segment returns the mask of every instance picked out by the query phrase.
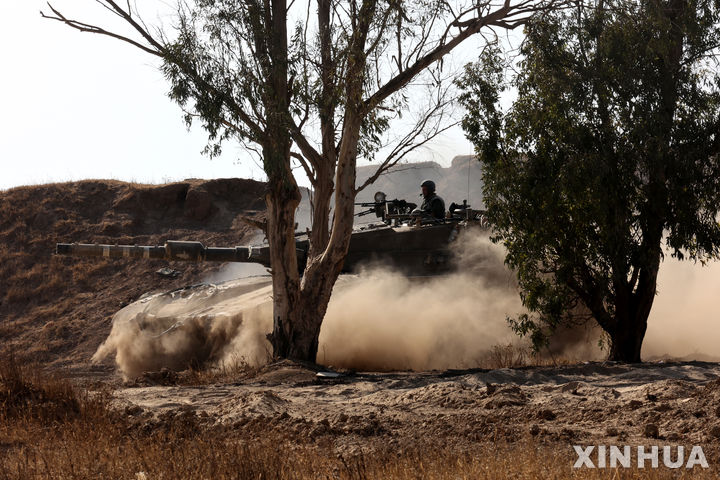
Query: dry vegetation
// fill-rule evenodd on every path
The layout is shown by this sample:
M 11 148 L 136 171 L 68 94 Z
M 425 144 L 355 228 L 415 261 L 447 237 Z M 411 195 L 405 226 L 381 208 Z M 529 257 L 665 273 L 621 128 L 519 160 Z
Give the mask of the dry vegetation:
M 109 392 L 83 393 L 64 380 L 50 379 L 36 367 L 22 367 L 11 357 L 6 356 L 0 362 L 0 479 L 52 478 L 74 479 L 101 478 L 153 479 L 158 478 L 224 478 L 357 479 L 374 478 L 397 479 L 421 478 L 434 479 L 461 478 L 486 479 L 511 478 L 690 478 L 689 472 L 665 469 L 653 470 L 573 470 L 575 456 L 568 444 L 544 443 L 528 437 L 511 442 L 501 440 L 480 442 L 470 447 L 439 446 L 430 438 L 420 439 L 399 449 L 375 442 L 353 454 L 339 455 L 330 440 L 302 435 L 266 424 L 254 423 L 243 429 L 202 427 L 193 413 L 177 415 L 151 427 L 133 421 L 132 412 L 120 412 L 111 407 Z M 715 470 L 693 469 L 691 478 L 716 478 Z

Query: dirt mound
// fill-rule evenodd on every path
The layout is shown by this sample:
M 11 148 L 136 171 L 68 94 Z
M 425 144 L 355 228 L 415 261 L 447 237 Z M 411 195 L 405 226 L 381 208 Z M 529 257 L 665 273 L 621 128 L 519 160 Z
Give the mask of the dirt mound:
M 148 291 L 167 290 L 194 283 L 220 266 L 212 264 L 188 264 L 160 261 L 139 262 L 120 259 L 90 259 L 66 258 L 53 255 L 56 242 L 68 242 L 139 244 L 161 244 L 170 239 L 201 241 L 208 245 L 235 245 L 247 242 L 257 233 L 239 219 L 240 215 L 262 215 L 264 184 L 250 180 L 234 179 L 202 180 L 192 179 L 165 185 L 142 185 L 109 180 L 92 180 L 16 188 L 0 192 L 0 350 L 13 350 L 21 361 L 66 366 L 85 364 L 110 330 L 110 316 L 120 308 Z M 157 275 L 156 270 L 167 266 L 180 273 L 174 277 Z

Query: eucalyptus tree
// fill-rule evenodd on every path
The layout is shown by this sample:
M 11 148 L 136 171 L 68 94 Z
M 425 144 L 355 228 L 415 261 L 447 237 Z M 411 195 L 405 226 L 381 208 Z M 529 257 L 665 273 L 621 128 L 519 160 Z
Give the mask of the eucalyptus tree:
M 484 165 L 485 199 L 496 238 L 508 248 L 506 262 L 517 271 L 524 305 L 533 313 L 515 319 L 514 328 L 540 342 L 561 323 L 586 321 L 588 312 L 610 338 L 610 360 L 639 362 L 647 323 L 657 291 L 657 278 L 665 247 L 673 256 L 704 262 L 718 257 L 720 242 L 718 215 L 720 204 L 720 72 L 717 61 L 720 47 L 720 5 L 712 0 L 598 0 L 592 3 L 578 2 L 574 9 L 547 14 L 528 25 L 518 73 L 510 82 L 517 90 L 517 100 L 503 113 L 497 99 L 506 85 L 503 58 L 488 50 L 480 64 L 468 68 L 463 80 L 463 102 L 469 109 L 463 124 Z
M 168 30 L 147 26 L 133 5 L 109 0 L 95 0 L 130 28 L 126 31 L 116 31 L 71 18 L 53 6 L 45 16 L 80 31 L 112 36 L 162 60 L 162 69 L 170 83 L 170 96 L 185 109 L 187 122 L 200 120 L 209 134 L 208 152 L 217 153 L 223 141 L 235 140 L 259 152 L 268 181 L 266 196 L 267 214 L 262 225 L 271 248 L 274 324 L 270 339 L 276 356 L 315 361 L 319 331 L 334 284 L 340 272 L 349 246 L 356 195 L 401 158 L 447 128 L 448 83 L 442 70 L 442 59 L 464 41 L 484 29 L 491 36 L 494 29 L 512 29 L 524 24 L 532 13 L 554 7 L 556 0 L 474 1 L 470 3 L 439 1 L 318 0 L 301 4 L 284 0 L 199 0 L 178 4 L 176 25 Z M 301 198 L 293 166 L 300 165 L 311 181 L 313 223 L 304 271 L 299 271 L 295 241 L 295 212 Z M 357 157 L 372 157 L 389 137 L 388 127 L 406 110 L 418 104 L 422 108 L 403 135 L 391 135 L 396 141 L 368 181 L 356 186 Z M 420 83 L 429 87 L 429 92 L 412 98 L 409 92 Z

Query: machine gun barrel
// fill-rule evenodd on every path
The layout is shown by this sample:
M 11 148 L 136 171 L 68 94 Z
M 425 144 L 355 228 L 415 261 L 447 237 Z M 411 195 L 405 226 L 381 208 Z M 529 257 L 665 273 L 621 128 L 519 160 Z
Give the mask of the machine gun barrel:
M 206 261 L 229 262 L 256 263 L 269 267 L 270 261 L 269 246 L 205 247 L 201 242 L 191 241 L 167 241 L 164 246 L 113 245 L 101 244 L 59 243 L 56 246 L 56 254 L 90 257 L 125 258 L 146 259 L 159 259 L 179 261 L 200 262 Z

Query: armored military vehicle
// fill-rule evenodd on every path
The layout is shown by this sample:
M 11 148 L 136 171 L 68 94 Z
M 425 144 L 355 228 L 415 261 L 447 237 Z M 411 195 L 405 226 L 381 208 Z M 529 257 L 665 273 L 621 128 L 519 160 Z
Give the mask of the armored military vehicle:
M 465 202 L 461 204 L 451 204 L 445 219 L 439 220 L 423 216 L 415 211 L 416 204 L 399 199 L 388 200 L 383 192 L 376 192 L 373 202 L 355 204 L 361 210 L 355 214 L 359 217 L 374 214 L 380 221 L 359 226 L 353 231 L 343 271 L 348 272 L 356 271 L 361 265 L 378 262 L 394 267 L 409 275 L 430 275 L 445 272 L 452 268 L 452 255 L 450 246 L 461 230 L 473 225 L 487 229 L 487 222 L 483 211 L 473 209 Z M 270 268 L 270 253 L 268 244 L 250 246 L 220 247 L 205 246 L 201 242 L 169 240 L 163 245 L 154 246 L 57 243 L 56 254 L 95 257 L 153 259 L 199 262 L 204 261 L 257 263 Z M 309 244 L 307 233 L 300 232 L 295 235 L 299 270 L 304 270 Z

